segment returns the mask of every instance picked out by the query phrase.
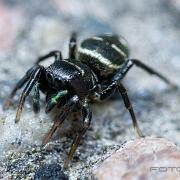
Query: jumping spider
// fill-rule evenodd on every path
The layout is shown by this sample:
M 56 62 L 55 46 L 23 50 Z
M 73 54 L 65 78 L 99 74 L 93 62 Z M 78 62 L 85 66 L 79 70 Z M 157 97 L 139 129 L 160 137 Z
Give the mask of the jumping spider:
M 135 65 L 143 69 L 149 73 L 157 76 L 164 81 L 174 87 L 176 86 L 162 75 L 138 60 L 129 58 L 129 49 L 126 41 L 123 37 L 111 34 L 107 34 L 91 37 L 83 41 L 77 50 L 76 38 L 76 34 L 72 33 L 69 44 L 69 58 L 63 59 L 60 51 L 53 51 L 39 58 L 33 67 L 29 69 L 25 75 L 16 85 L 12 91 L 4 106 L 5 108 L 9 107 L 16 92 L 19 89 L 26 85 L 21 95 L 17 110 L 15 122 L 17 123 L 20 119 L 21 114 L 25 100 L 29 94 L 33 89 L 33 109 L 36 114 L 40 109 L 39 99 L 40 101 L 40 95 L 39 91 L 43 92 L 46 96 L 46 113 L 50 112 L 55 107 L 60 107 L 60 113 L 55 117 L 53 126 L 43 141 L 44 146 L 48 142 L 54 133 L 60 126 L 66 118 L 69 113 L 81 110 L 83 117 L 83 126 L 75 136 L 69 153 L 66 161 L 64 162 L 66 167 L 72 158 L 75 151 L 76 150 L 81 139 L 90 125 L 92 115 L 89 103 L 91 101 L 102 101 L 112 95 L 116 89 L 120 92 L 125 105 L 131 116 L 134 128 L 138 136 L 142 137 L 143 135 L 137 123 L 133 108 L 131 104 L 126 90 L 121 81 L 134 64 Z M 49 57 L 54 57 L 54 62 L 47 67 L 40 64 Z

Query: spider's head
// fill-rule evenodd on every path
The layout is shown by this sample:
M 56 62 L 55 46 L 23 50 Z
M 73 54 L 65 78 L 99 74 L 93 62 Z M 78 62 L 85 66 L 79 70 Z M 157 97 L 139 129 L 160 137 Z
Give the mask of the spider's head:
M 49 67 L 46 71 L 46 80 L 47 82 L 49 87 L 55 89 L 59 90 L 63 88 L 64 86 L 65 88 L 65 83 L 62 76 L 61 75 L 56 73 L 56 71 L 54 71 L 50 68 Z

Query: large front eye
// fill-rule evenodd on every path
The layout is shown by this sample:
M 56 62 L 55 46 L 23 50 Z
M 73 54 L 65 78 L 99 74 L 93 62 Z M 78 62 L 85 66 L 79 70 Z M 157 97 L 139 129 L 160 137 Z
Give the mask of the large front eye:
M 53 81 L 52 75 L 49 73 L 47 73 L 46 76 L 48 80 L 49 81 Z
M 60 78 L 56 77 L 55 76 L 54 81 L 57 83 L 61 83 L 62 82 Z

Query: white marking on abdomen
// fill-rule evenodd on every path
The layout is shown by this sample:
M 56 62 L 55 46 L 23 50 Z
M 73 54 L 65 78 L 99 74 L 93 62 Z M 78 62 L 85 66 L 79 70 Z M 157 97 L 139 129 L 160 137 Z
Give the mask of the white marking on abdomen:
M 115 69 L 119 69 L 121 65 L 118 65 L 112 64 L 110 60 L 106 58 L 104 58 L 101 54 L 97 53 L 94 49 L 93 51 L 91 50 L 90 50 L 80 47 L 78 50 L 80 53 L 85 54 L 94 58 L 98 59 L 101 63 L 106 65 L 111 68 Z
M 126 57 L 126 54 L 119 48 L 114 44 L 112 44 L 111 47 L 118 52 L 123 56 Z
M 92 39 L 96 40 L 103 41 L 103 38 L 95 36 L 90 39 Z
M 69 60 L 62 60 L 73 66 L 80 71 L 80 72 L 83 77 L 85 73 L 83 69 L 77 65 L 68 61 Z

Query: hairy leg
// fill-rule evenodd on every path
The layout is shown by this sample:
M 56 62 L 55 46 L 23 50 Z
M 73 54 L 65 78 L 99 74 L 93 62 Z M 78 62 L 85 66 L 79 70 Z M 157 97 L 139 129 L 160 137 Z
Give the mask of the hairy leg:
M 8 109 L 12 104 L 12 100 L 18 90 L 21 89 L 30 78 L 30 77 L 34 71 L 37 67 L 38 66 L 33 66 L 35 67 L 30 68 L 27 72 L 22 79 L 19 80 L 11 92 L 9 96 L 5 102 L 3 106 L 3 109 Z
M 83 135 L 85 134 L 90 125 L 92 117 L 92 113 L 90 109 L 89 105 L 86 100 L 85 103 L 84 103 L 82 111 L 83 115 L 83 126 L 79 131 L 77 135 L 75 137 L 71 146 L 71 148 L 68 154 L 68 156 L 65 162 L 64 167 L 67 168 L 69 163 L 71 160 L 81 140 Z
M 43 141 L 43 145 L 47 144 L 48 143 L 50 139 L 53 135 L 57 129 L 58 128 L 59 128 L 61 124 L 62 124 L 69 113 L 71 112 L 78 106 L 79 102 L 79 97 L 76 95 L 74 95 L 62 108 L 62 110 L 60 114 L 61 115 L 56 116 L 54 122 L 54 123 L 51 129 L 45 137 Z
M 21 95 L 17 110 L 15 121 L 17 123 L 20 119 L 20 118 L 22 111 L 24 103 L 26 98 L 29 94 L 32 89 L 37 82 L 39 78 L 42 68 L 43 67 L 37 66 L 35 70 L 33 72 L 31 76 L 29 81 L 25 87 Z

